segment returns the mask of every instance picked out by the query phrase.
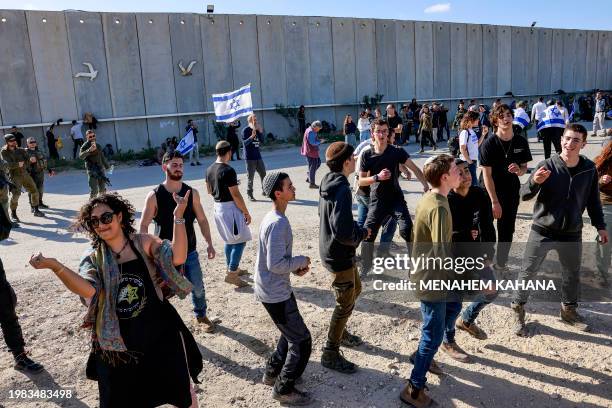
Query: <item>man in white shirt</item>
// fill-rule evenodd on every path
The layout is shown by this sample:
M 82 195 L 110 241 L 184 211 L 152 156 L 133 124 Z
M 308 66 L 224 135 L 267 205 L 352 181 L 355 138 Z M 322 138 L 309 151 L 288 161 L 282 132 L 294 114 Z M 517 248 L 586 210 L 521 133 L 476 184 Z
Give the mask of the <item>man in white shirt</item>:
M 84 139 L 82 131 L 82 123 L 77 123 L 76 119 L 72 121 L 72 126 L 70 130 L 70 136 L 73 142 L 73 160 L 77 158 L 77 153 L 80 149 L 84 142 Z
M 536 128 L 538 123 L 542 118 L 542 115 L 545 109 L 546 109 L 546 105 L 543 100 L 543 97 L 540 97 L 537 103 L 534 104 L 532 108 L 531 117 L 532 122 L 535 122 Z M 540 132 L 537 133 L 538 141 L 542 141 L 542 137 L 540 133 Z

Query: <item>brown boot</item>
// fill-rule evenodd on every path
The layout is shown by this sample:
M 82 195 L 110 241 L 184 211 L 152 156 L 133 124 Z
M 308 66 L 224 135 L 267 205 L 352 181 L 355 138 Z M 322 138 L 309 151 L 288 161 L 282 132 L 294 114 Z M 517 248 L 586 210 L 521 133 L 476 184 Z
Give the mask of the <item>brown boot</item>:
M 441 368 L 433 358 L 432 360 L 428 371 L 432 373 L 432 374 L 439 375 L 439 376 L 444 374 L 443 370 Z M 409 360 L 414 366 L 415 362 L 416 351 L 409 356 Z
M 458 346 L 455 342 L 451 343 L 447 343 L 443 342 L 440 349 L 453 359 L 457 361 L 465 363 L 469 363 L 470 359 L 469 355 Z
M 400 394 L 401 401 L 416 408 L 423 408 L 431 406 L 434 401 L 426 394 L 424 389 L 416 389 L 409 381 Z
M 513 302 L 511 305 L 511 309 L 513 310 L 513 330 L 516 335 L 523 337 L 527 337 L 527 330 L 525 324 L 525 313 L 524 306 Z
M 249 275 L 250 273 L 246 270 L 238 268 L 237 268 L 236 272 L 237 272 L 239 276 Z
M 487 334 L 480 328 L 474 323 L 468 323 L 464 321 L 460 316 L 456 322 L 456 328 L 460 329 L 465 331 L 473 337 L 480 340 L 484 340 L 487 339 Z
M 197 322 L 203 325 L 204 331 L 207 333 L 214 333 L 216 329 L 216 324 L 207 317 L 205 316 L 203 317 L 199 317 L 197 318 Z
M 243 281 L 239 276 L 237 272 L 232 272 L 228 271 L 226 275 L 224 280 L 225 282 L 236 286 L 240 288 L 244 287 L 249 286 L 247 282 Z
M 560 312 L 560 316 L 563 322 L 572 326 L 582 331 L 590 331 L 590 327 L 587 323 L 584 317 L 580 315 L 577 311 L 577 305 L 566 305 L 562 304 Z

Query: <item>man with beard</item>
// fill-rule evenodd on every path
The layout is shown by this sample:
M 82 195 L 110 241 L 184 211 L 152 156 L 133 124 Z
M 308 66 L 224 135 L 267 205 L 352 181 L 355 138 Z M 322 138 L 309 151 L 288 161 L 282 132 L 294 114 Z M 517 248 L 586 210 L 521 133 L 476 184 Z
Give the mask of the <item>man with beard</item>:
M 140 233 L 147 233 L 151 221 L 155 221 L 156 227 L 156 235 L 163 239 L 172 240 L 173 236 L 174 217 L 173 213 L 176 206 L 173 193 L 184 196 L 187 191 L 191 191 L 184 215 L 188 244 L 187 259 L 184 265 L 185 276 L 193 284 L 192 299 L 195 317 L 198 323 L 202 323 L 206 332 L 211 333 L 215 331 L 215 323 L 206 316 L 207 307 L 202 272 L 197 250 L 196 249 L 196 237 L 194 226 L 196 220 L 207 243 L 207 251 L 208 259 L 213 259 L 215 255 L 208 221 L 203 209 L 198 191 L 182 182 L 184 163 L 183 156 L 177 151 L 165 154 L 162 160 L 162 169 L 166 175 L 165 181 L 148 194 L 146 198 L 140 225 Z

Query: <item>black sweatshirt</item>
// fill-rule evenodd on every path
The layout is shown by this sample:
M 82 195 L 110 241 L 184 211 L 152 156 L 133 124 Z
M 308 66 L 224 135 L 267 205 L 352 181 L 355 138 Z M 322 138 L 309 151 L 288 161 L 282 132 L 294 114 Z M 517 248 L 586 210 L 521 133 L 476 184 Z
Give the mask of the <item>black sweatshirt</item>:
M 493 259 L 494 253 L 494 245 L 496 241 L 496 234 L 494 226 L 491 205 L 488 195 L 482 187 L 472 186 L 468 189 L 468 194 L 464 197 L 451 190 L 447 196 L 452 217 L 453 229 L 452 242 L 481 242 L 480 252 L 485 253 L 488 259 Z M 479 230 L 479 236 L 474 240 L 471 234 L 471 230 Z
M 580 156 L 579 164 L 570 170 L 560 156 L 555 154 L 548 159 L 540 162 L 536 168 L 544 167 L 552 172 L 543 184 L 538 184 L 533 181 L 535 171 L 531 174 L 527 183 L 521 186 L 520 192 L 522 200 L 526 201 L 538 195 L 534 205 L 533 222 L 532 228 L 546 236 L 577 236 L 581 235 L 583 225 L 582 214 L 586 208 L 592 224 L 598 231 L 606 228 L 599 194 L 598 181 L 598 175 L 594 163 L 586 157 Z
M 339 272 L 351 268 L 355 262 L 355 251 L 357 247 L 367 234 L 367 230 L 358 226 L 353 218 L 352 209 L 352 200 L 349 182 L 342 173 L 330 172 L 324 176 L 321 182 L 319 206 L 320 225 L 319 246 L 320 257 L 325 268 L 333 272 Z

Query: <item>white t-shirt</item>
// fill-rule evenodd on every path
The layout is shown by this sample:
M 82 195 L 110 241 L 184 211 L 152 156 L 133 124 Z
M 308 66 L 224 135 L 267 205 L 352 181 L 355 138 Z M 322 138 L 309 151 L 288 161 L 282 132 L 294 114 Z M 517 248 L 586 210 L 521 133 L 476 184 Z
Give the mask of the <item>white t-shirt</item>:
M 359 118 L 357 126 L 358 130 L 361 132 L 370 130 L 370 120 L 367 118 Z
M 542 102 L 538 102 L 532 106 L 532 117 L 539 121 L 540 120 L 542 119 L 542 115 L 544 111 L 546 108 L 546 104 Z
M 82 128 L 82 124 L 77 123 L 77 124 L 71 127 L 70 134 L 71 135 L 73 139 L 83 139 Z
M 469 158 L 473 161 L 478 159 L 478 137 L 474 131 L 472 129 L 468 130 L 461 130 L 459 137 L 459 146 L 466 146 L 468 151 Z M 464 157 L 463 152 L 460 151 L 460 158 L 467 161 L 467 157 Z

